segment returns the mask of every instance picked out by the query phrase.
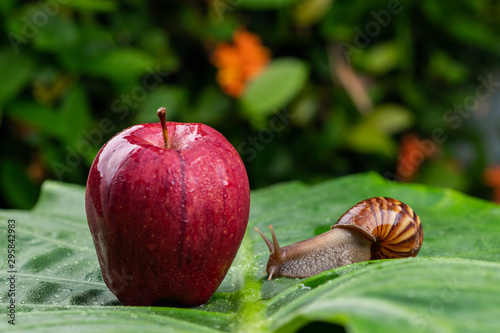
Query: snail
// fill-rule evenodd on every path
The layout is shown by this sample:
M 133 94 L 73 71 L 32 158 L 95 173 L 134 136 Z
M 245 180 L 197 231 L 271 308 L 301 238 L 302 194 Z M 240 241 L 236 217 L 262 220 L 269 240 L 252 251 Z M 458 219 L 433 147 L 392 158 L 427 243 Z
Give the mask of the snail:
M 269 280 L 277 276 L 303 278 L 315 275 L 327 270 L 357 262 L 379 259 L 413 257 L 417 255 L 423 242 L 423 232 L 419 217 L 409 206 L 395 199 L 384 197 L 374 197 L 359 202 L 342 215 L 329 231 L 306 240 L 295 243 L 281 248 L 271 225 L 272 243 L 258 228 L 254 229 L 262 236 L 270 251 L 270 256 L 267 264 L 266 271 Z

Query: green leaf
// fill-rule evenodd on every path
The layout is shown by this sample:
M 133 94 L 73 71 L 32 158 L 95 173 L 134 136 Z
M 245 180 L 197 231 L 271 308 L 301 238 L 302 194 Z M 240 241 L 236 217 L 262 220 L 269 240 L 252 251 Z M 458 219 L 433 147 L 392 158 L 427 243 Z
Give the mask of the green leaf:
M 16 3 L 16 0 L 5 0 L 0 3 L 0 13 L 4 13 L 13 8 Z
M 198 122 L 206 124 L 214 124 L 223 122 L 225 117 L 231 112 L 231 103 L 230 98 L 214 85 L 209 85 L 203 89 L 197 97 L 195 105 L 190 109 L 189 113 L 184 114 L 187 122 Z
M 134 49 L 120 48 L 95 57 L 84 66 L 84 70 L 89 74 L 110 79 L 116 81 L 131 81 L 136 79 L 152 68 L 153 60 L 149 55 L 137 49 Z
M 3 193 L 7 193 L 6 198 L 9 204 L 13 207 L 17 207 L 25 209 L 29 209 L 35 204 L 38 193 L 37 187 L 29 178 L 27 174 L 27 169 L 26 165 L 9 156 L 4 156 L 0 161 L 0 187 Z
M 394 42 L 387 42 L 374 45 L 374 46 L 364 50 L 352 58 L 356 66 L 369 73 L 380 75 L 384 74 L 397 67 L 400 61 L 401 52 L 398 48 L 398 45 Z
M 29 331 L 109 332 L 166 331 L 179 332 L 278 332 L 313 331 L 316 324 L 344 326 L 348 332 L 493 332 L 500 326 L 500 288 L 500 244 L 497 239 L 500 232 L 500 206 L 453 191 L 412 184 L 401 184 L 388 181 L 373 172 L 336 179 L 312 186 L 297 182 L 284 183 L 252 192 L 249 226 L 238 255 L 223 283 L 207 304 L 191 309 L 180 309 L 160 307 L 122 307 L 103 283 L 84 212 L 84 187 L 50 181 L 44 184 L 39 202 L 32 211 L 0 210 L 0 217 L 7 226 L 7 219 L 16 220 L 16 326 L 9 325 L 6 319 L 0 321 L 0 330 L 12 332 Z M 424 242 L 418 258 L 364 262 L 337 268 L 306 279 L 279 278 L 268 282 L 262 273 L 269 254 L 266 246 L 254 229 L 273 225 L 282 246 L 325 232 L 354 203 L 372 196 L 391 196 L 409 204 L 421 218 L 424 231 Z M 4 288 L 0 293 L 1 305 L 4 309 L 11 303 L 7 292 Z M 4 280 L 8 277 L 7 261 L 0 262 L 0 278 Z M 0 238 L 0 248 L 7 249 L 6 226 Z
M 72 0 L 74 1 L 69 1 L 65 4 L 68 6 L 84 12 L 109 12 L 117 10 L 117 5 L 116 1 L 112 0 Z
M 81 186 L 73 184 L 59 182 L 48 180 L 43 183 L 39 199 L 32 211 L 33 213 L 43 215 L 50 215 L 60 217 L 69 220 L 77 221 L 84 224 L 86 223 L 84 200 Z
M 332 6 L 333 0 L 302 0 L 296 4 L 293 12 L 293 16 L 298 26 L 305 27 L 309 26 L 319 21 L 328 11 L 331 6 Z
M 408 128 L 413 124 L 414 118 L 412 112 L 408 109 L 400 105 L 394 104 L 383 104 L 375 108 L 371 114 L 367 117 L 367 121 L 371 123 L 382 132 L 389 134 L 394 134 L 402 131 Z
M 375 153 L 387 156 L 393 156 L 397 150 L 396 144 L 390 135 L 400 132 L 410 127 L 413 122 L 413 116 L 410 110 L 398 105 L 392 104 L 384 104 L 379 106 L 352 128 L 347 139 L 347 144 L 354 150 L 367 153 Z
M 425 162 L 422 166 L 417 177 L 416 181 L 423 184 L 433 184 L 437 186 L 456 189 L 456 190 L 465 191 L 473 180 L 461 171 L 462 167 L 458 161 L 457 161 L 451 157 L 447 159 L 442 159 L 439 161 L 431 159 L 431 160 Z
M 66 131 L 57 112 L 53 108 L 39 104 L 33 101 L 23 100 L 17 100 L 10 104 L 7 110 L 6 114 L 14 118 L 34 126 L 46 134 L 51 135 L 64 141 L 66 138 Z
M 373 127 L 371 123 L 362 122 L 351 129 L 346 139 L 346 143 L 350 149 L 358 152 L 372 154 L 377 154 L 391 158 L 394 157 L 397 152 L 397 144 L 390 136 L 380 131 L 375 127 Z
M 282 58 L 271 62 L 263 72 L 256 78 L 250 82 L 241 100 L 243 107 L 250 113 L 261 116 L 271 114 L 277 111 L 277 109 L 284 107 L 295 96 L 305 83 L 308 76 L 308 67 L 303 61 L 292 58 Z
M 28 83 L 32 76 L 35 65 L 33 59 L 23 54 L 18 54 L 13 50 L 6 48 L 0 50 L 0 68 L 2 68 L 2 74 L 0 77 L 0 105 L 4 104 L 8 101 L 13 99 Z
M 78 141 L 82 139 L 82 132 L 90 127 L 91 121 L 91 114 L 85 91 L 81 85 L 77 85 L 71 89 L 71 90 L 65 97 L 61 106 L 61 111 L 60 115 L 62 124 L 64 124 L 64 128 L 66 140 L 66 143 L 76 148 Z
M 67 17 L 57 16 L 50 17 L 48 13 L 46 13 L 47 23 L 41 26 L 34 38 L 34 44 L 39 50 L 46 51 L 54 51 L 52 52 L 64 51 L 72 46 L 76 45 L 78 37 L 77 28 L 74 22 Z
M 243 8 L 259 10 L 273 9 L 277 9 L 289 6 L 298 0 L 236 0 L 228 3 L 236 8 Z
M 178 87 L 172 86 L 164 86 L 164 85 L 156 88 L 147 95 L 145 99 L 140 105 L 139 110 L 135 118 L 135 123 L 143 123 L 158 122 L 158 117 L 156 113 L 157 109 L 163 106 L 166 108 L 166 120 L 174 119 L 179 112 L 186 103 L 187 99 L 185 91 Z
M 366 267 L 340 277 L 328 284 L 316 288 L 300 300 L 284 306 L 271 317 L 271 321 L 276 318 L 275 328 L 280 332 L 289 332 L 309 321 L 323 321 L 345 326 L 349 332 L 452 332 L 495 331 L 500 322 L 496 314 L 500 308 L 500 301 L 488 294 L 488 290 L 498 296 L 498 289 L 494 285 L 494 280 L 500 278 L 499 265 L 485 262 L 459 259 L 446 259 L 439 258 L 402 261 L 392 261 Z M 470 313 L 470 308 L 476 305 L 481 308 L 481 312 Z M 314 301 L 306 305 L 306 299 Z
M 447 82 L 454 84 L 460 83 L 467 79 L 467 77 L 469 74 L 469 70 L 466 65 L 455 60 L 449 56 L 445 53 L 441 52 L 435 52 L 431 57 L 429 67 L 429 72 L 435 76 L 443 79 Z

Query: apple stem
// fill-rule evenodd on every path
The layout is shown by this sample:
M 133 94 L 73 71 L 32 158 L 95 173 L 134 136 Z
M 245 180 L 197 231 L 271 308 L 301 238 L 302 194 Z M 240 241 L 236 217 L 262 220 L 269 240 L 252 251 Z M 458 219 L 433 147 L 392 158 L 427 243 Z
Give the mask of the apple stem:
M 166 111 L 165 107 L 160 107 L 157 112 L 158 117 L 159 117 L 162 128 L 162 130 L 164 141 L 164 148 L 168 148 L 167 149 L 171 148 L 170 145 L 168 138 L 168 133 L 166 123 Z

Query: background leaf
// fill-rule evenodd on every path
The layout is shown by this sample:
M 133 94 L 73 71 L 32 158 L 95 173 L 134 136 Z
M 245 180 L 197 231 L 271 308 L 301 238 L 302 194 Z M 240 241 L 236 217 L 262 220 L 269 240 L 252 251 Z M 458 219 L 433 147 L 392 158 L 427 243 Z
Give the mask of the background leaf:
M 147 69 L 153 65 L 153 59 L 148 55 L 145 52 L 134 49 L 121 49 L 117 50 L 112 50 L 102 55 L 96 57 L 90 61 L 85 66 L 85 71 L 90 74 L 112 79 L 117 81 L 121 80 L 132 81 L 142 75 L 147 73 Z
M 107 12 L 115 10 L 117 7 L 116 1 L 112 0 L 76 0 L 67 3 L 67 5 L 76 9 L 83 11 L 88 11 L 93 12 L 91 11 L 102 12 Z
M 397 47 L 396 43 L 392 42 L 387 42 L 378 44 L 355 57 L 353 57 L 353 62 L 365 71 L 371 73 L 379 75 L 384 74 L 397 67 L 397 66 L 400 61 L 401 54 Z
M 500 292 L 497 285 L 500 278 L 500 246 L 498 242 L 500 207 L 491 203 L 469 197 L 454 191 L 390 182 L 372 173 L 341 178 L 310 186 L 297 182 L 285 183 L 252 192 L 251 213 L 248 230 L 236 259 L 221 286 L 207 304 L 191 309 L 151 307 L 122 307 L 103 282 L 84 213 L 84 187 L 56 182 L 45 182 L 38 205 L 31 211 L 0 210 L 0 219 L 16 219 L 16 282 L 17 317 L 15 326 L 9 325 L 5 319 L 0 322 L 0 329 L 13 332 L 30 330 L 79 332 L 116 331 L 126 332 L 153 331 L 165 328 L 177 332 L 266 331 L 293 332 L 301 328 L 311 331 L 321 321 L 323 328 L 333 329 L 327 325 L 342 325 L 350 332 L 384 332 L 391 331 L 424 332 L 476 332 L 493 331 L 499 326 Z M 409 204 L 420 215 L 424 231 L 424 244 L 417 258 L 366 262 L 342 267 L 305 279 L 279 278 L 268 282 L 262 272 L 268 257 L 268 249 L 253 228 L 257 226 L 262 230 L 272 223 L 282 246 L 307 238 L 325 231 L 340 215 L 357 202 L 371 196 L 391 196 Z M 0 294 L 1 307 L 5 309 L 10 299 L 3 289 Z M 8 277 L 6 262 L 1 261 L 0 276 L 4 280 Z M 6 228 L 2 228 L 0 248 L 7 248 Z
M 31 208 L 36 201 L 36 197 L 38 193 L 38 189 L 31 182 L 24 172 L 25 166 L 15 160 L 6 158 L 0 160 L 0 187 L 2 191 L 10 193 L 9 199 L 11 204 L 27 209 Z
M 9 106 L 6 113 L 15 119 L 25 121 L 25 123 L 34 127 L 42 130 L 50 136 L 55 137 L 64 141 L 66 137 L 66 132 L 64 127 L 61 123 L 61 119 L 55 109 L 49 106 L 37 104 L 31 101 L 16 101 Z
M 321 19 L 326 13 L 332 4 L 333 0 L 302 0 L 297 3 L 294 8 L 293 16 L 298 26 L 309 26 L 315 23 Z
M 30 57 L 23 54 L 17 54 L 10 49 L 2 49 L 0 52 L 0 69 L 1 67 L 3 72 L 0 81 L 0 107 L 6 102 L 14 98 L 19 92 L 26 85 L 30 79 L 35 66 L 34 62 Z
M 149 94 L 141 104 L 138 112 L 136 116 L 136 123 L 145 123 L 156 122 L 158 121 L 158 117 L 156 113 L 150 111 L 157 109 L 161 106 L 166 106 L 166 119 L 174 119 L 176 114 L 182 109 L 186 103 L 186 95 L 183 90 L 175 87 L 164 86 L 160 86 Z
M 334 177 L 369 171 L 390 172 L 398 179 L 437 186 L 447 186 L 484 199 L 500 202 L 500 182 L 499 87 L 500 3 L 493 1 L 439 2 L 426 0 L 417 2 L 302 0 L 121 1 L 113 0 L 29 1 L 3 0 L 0 5 L 0 20 L 4 38 L 0 43 L 0 65 L 3 71 L 0 81 L 0 152 L 4 170 L 15 171 L 0 178 L 12 181 L 6 187 L 18 190 L 0 192 L 0 207 L 26 209 L 45 179 L 55 179 L 84 185 L 90 164 L 100 147 L 118 131 L 142 122 L 157 121 L 155 113 L 161 103 L 166 105 L 171 121 L 205 123 L 217 129 L 248 158 L 243 158 L 253 189 L 297 178 L 311 185 Z M 403 130 L 382 132 L 371 121 L 370 114 L 387 105 L 398 105 L 407 110 L 413 120 Z M 411 178 L 399 167 L 403 158 L 419 153 L 404 139 L 408 134 L 435 141 L 436 151 L 414 164 Z M 400 122 L 399 116 L 390 112 L 378 114 L 384 123 Z M 270 66 L 250 84 L 246 77 L 266 64 Z M 74 119 L 64 111 L 84 100 Z M 23 190 L 15 183 L 19 176 L 26 185 L 31 190 Z M 279 74 L 275 67 L 285 60 L 290 62 Z M 290 115 L 281 127 L 279 110 Z M 237 53 L 229 51 L 233 46 L 242 51 Z M 85 133 L 95 134 L 90 141 Z M 445 139 L 435 138 L 437 131 Z
M 240 6 L 243 8 L 253 9 L 260 10 L 267 9 L 280 8 L 285 7 L 297 1 L 298 0 L 234 0 L 231 4 L 235 6 Z
M 59 51 L 70 48 L 76 44 L 78 39 L 77 27 L 71 19 L 60 16 L 55 16 L 49 20 L 47 17 L 47 23 L 41 27 L 41 28 L 36 34 L 34 38 L 34 43 L 36 47 L 42 51 Z
M 398 133 L 410 127 L 413 122 L 413 118 L 411 112 L 407 109 L 398 105 L 386 104 L 378 107 L 351 129 L 351 133 L 347 138 L 347 145 L 355 150 L 363 152 L 370 152 L 390 156 L 395 155 L 397 148 L 396 142 L 392 139 L 391 134 Z
M 74 147 L 78 146 L 78 141 L 82 139 L 82 132 L 90 127 L 91 123 L 91 114 L 90 109 L 85 91 L 81 86 L 75 86 L 67 95 L 62 103 L 60 115 L 62 124 L 64 124 L 63 129 L 65 133 L 66 143 Z M 91 163 L 94 158 L 91 157 Z
M 303 87 L 308 75 L 308 69 L 305 63 L 297 59 L 287 58 L 272 61 L 260 75 L 251 81 L 241 100 L 244 108 L 254 115 L 266 115 L 274 113 L 280 108 L 284 107 L 287 102 Z

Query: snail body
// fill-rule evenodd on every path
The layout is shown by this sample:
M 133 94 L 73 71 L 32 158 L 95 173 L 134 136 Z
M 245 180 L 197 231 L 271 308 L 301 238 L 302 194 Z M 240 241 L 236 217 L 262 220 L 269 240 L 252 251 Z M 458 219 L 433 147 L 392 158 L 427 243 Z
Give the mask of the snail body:
M 374 197 L 360 202 L 352 207 L 338 219 L 329 231 L 306 240 L 295 243 L 281 248 L 271 225 L 272 243 L 259 229 L 255 228 L 265 241 L 271 253 L 266 268 L 269 280 L 277 276 L 303 278 L 318 274 L 329 269 L 357 262 L 379 259 L 413 257 L 417 255 L 423 242 L 423 232 L 419 217 L 409 206 L 395 199 L 384 197 Z

